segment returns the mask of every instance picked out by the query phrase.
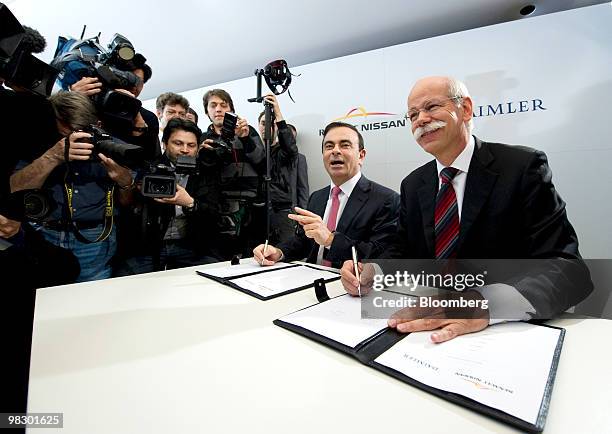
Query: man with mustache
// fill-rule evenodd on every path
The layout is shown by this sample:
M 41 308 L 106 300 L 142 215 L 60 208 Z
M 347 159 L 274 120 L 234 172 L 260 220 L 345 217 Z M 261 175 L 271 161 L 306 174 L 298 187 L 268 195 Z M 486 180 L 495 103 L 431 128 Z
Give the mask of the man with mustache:
M 340 122 L 333 122 L 325 127 L 322 148 L 324 166 L 331 179 L 330 185 L 313 193 L 308 201 L 307 210 L 295 206 L 295 213 L 287 216 L 301 225 L 294 237 L 287 241 L 279 243 L 279 247 L 259 245 L 253 251 L 255 259 L 263 265 L 271 265 L 281 260 L 291 261 L 306 258 L 308 262 L 338 267 L 346 260 L 351 258 L 351 247 L 355 246 L 359 257 L 376 257 L 382 253 L 396 233 L 399 204 L 399 194 L 370 180 L 361 174 L 361 170 L 366 154 L 363 138 L 357 129 L 352 125 Z
M 427 152 L 434 156 L 434 160 L 416 169 L 404 179 L 401 185 L 401 206 L 398 233 L 393 247 L 385 252 L 385 257 L 408 259 L 506 259 L 502 267 L 512 266 L 518 259 L 539 259 L 538 263 L 524 261 L 528 265 L 511 281 L 505 280 L 460 293 L 462 297 L 474 301 L 487 301 L 488 309 L 472 318 L 451 319 L 448 311 L 422 309 L 418 311 L 402 309 L 389 320 L 389 326 L 403 332 L 442 329 L 431 334 L 431 341 L 438 343 L 466 333 L 479 331 L 500 320 L 546 319 L 555 316 L 584 299 L 592 289 L 589 273 L 579 254 L 577 236 L 566 215 L 565 204 L 557 193 L 551 180 L 552 176 L 545 154 L 532 148 L 485 142 L 471 135 L 473 104 L 465 84 L 451 77 L 428 77 L 417 81 L 408 98 L 408 117 L 416 142 Z M 342 281 L 347 292 L 357 296 L 359 283 L 353 272 L 353 263 L 345 262 L 342 269 Z M 367 266 L 361 276 L 361 292 L 368 290 L 376 266 Z

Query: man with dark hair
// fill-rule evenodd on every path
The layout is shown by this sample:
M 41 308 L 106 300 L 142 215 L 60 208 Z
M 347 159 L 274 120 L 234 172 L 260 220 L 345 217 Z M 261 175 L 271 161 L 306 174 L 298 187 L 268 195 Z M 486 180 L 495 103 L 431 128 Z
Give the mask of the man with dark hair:
M 195 194 L 196 186 L 201 184 L 198 180 L 199 175 L 176 174 L 176 195 L 171 198 L 157 198 L 153 200 L 142 196 L 136 190 L 134 199 L 137 203 L 135 207 L 144 221 L 141 227 L 145 227 L 145 232 L 141 234 L 141 240 L 137 254 L 122 261 L 116 266 L 115 275 L 127 275 L 203 264 L 215 261 L 208 256 L 209 239 L 203 234 L 210 230 L 209 215 L 209 201 L 214 202 L 214 197 L 206 190 L 201 197 Z M 169 120 L 164 129 L 162 140 L 165 146 L 165 154 L 155 163 L 175 167 L 178 156 L 196 157 L 199 149 L 199 138 L 203 132 L 192 122 L 178 117 Z
M 272 127 L 272 145 L 270 150 L 271 168 L 271 176 L 270 191 L 272 210 L 270 218 L 270 225 L 271 231 L 269 242 L 275 245 L 292 237 L 295 231 L 295 222 L 286 217 L 297 204 L 297 168 L 298 150 L 296 145 L 295 138 L 284 119 L 277 100 L 273 94 L 268 94 L 263 98 L 273 106 L 274 121 Z M 258 120 L 260 133 L 263 140 L 265 136 L 265 110 L 259 116 Z
M 96 157 L 92 157 L 93 144 L 86 141 L 92 135 L 81 131 L 92 124 L 98 123 L 97 112 L 90 99 L 80 93 L 62 91 L 49 98 L 55 112 L 59 135 L 63 137 L 53 146 L 29 164 L 14 173 L 10 179 L 12 191 L 43 187 L 51 189 L 58 207 L 40 229 L 47 240 L 54 244 L 72 251 L 79 260 L 81 270 L 78 281 L 94 280 L 111 277 L 110 261 L 115 252 L 116 246 L 113 219 L 115 198 L 121 201 L 126 198 L 133 183 L 131 172 L 101 153 Z
M 338 267 L 346 260 L 352 257 L 350 248 L 355 247 L 360 258 L 376 257 L 381 254 L 395 235 L 397 224 L 399 205 L 399 194 L 362 176 L 361 170 L 366 154 L 363 138 L 357 129 L 352 125 L 340 122 L 332 122 L 325 129 L 322 143 L 323 163 L 331 179 L 330 185 L 313 193 L 310 198 L 306 209 L 296 208 L 296 213 L 287 216 L 301 225 L 298 231 L 290 240 L 279 244 L 277 248 L 269 245 L 265 250 L 263 244 L 256 247 L 253 251 L 255 258 L 263 265 L 271 265 L 281 260 L 298 260 L 306 257 L 308 262 Z
M 219 145 L 224 118 L 226 112 L 234 112 L 234 105 L 230 95 L 222 89 L 214 89 L 205 93 L 203 99 L 205 112 L 212 123 L 203 135 L 203 148 L 200 154 L 209 174 L 208 181 L 216 184 L 221 194 L 219 208 L 221 225 L 217 228 L 224 238 L 224 242 L 220 244 L 219 259 L 229 259 L 236 254 L 248 255 L 255 244 L 265 239 L 265 208 L 260 192 L 260 178 L 263 174 L 262 163 L 265 158 L 265 151 L 257 131 L 249 125 L 246 119 L 238 118 L 234 138 L 228 143 Z
M 156 100 L 156 113 L 159 120 L 159 136 L 162 154 L 165 151 L 162 139 L 163 131 L 168 121 L 176 117 L 184 119 L 189 108 L 189 103 L 187 99 L 180 95 L 172 92 L 166 92 L 159 95 Z
M 531 148 L 482 141 L 471 134 L 472 128 L 473 103 L 466 86 L 452 77 L 426 77 L 416 82 L 408 97 L 408 117 L 416 142 L 435 159 L 415 170 L 402 181 L 399 228 L 393 244 L 384 254 L 385 258 L 443 260 L 452 259 L 497 259 L 507 259 L 503 266 L 504 279 L 481 287 L 469 288 L 459 294 L 472 306 L 485 301 L 488 308 L 477 308 L 472 312 L 461 312 L 459 318 L 453 311 L 428 308 L 417 310 L 408 308 L 400 311 L 389 320 L 389 326 L 406 333 L 427 330 L 437 330 L 430 336 L 433 342 L 440 343 L 460 335 L 479 331 L 494 323 L 507 320 L 550 319 L 581 301 L 590 293 L 593 287 L 588 270 L 580 258 L 577 236 L 567 217 L 565 207 L 552 182 L 552 174 L 544 153 Z M 342 283 L 349 294 L 358 295 L 360 288 L 351 263 L 346 262 L 342 268 Z M 371 287 L 374 266 L 366 264 L 370 271 L 361 274 L 363 290 Z M 522 265 L 521 269 L 511 270 L 517 263 Z
M 186 119 L 190 120 L 191 121 L 195 124 L 197 125 L 198 123 L 198 115 L 196 111 L 192 108 L 190 106 L 186 114 Z

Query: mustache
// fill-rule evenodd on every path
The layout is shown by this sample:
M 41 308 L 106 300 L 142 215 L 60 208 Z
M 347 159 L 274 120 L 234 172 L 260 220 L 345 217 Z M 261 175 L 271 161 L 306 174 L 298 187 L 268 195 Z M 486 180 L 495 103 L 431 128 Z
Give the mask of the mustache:
M 418 141 L 421 137 L 423 135 L 427 133 L 435 131 L 446 126 L 448 124 L 445 122 L 440 120 L 436 120 L 416 129 L 413 134 L 416 141 Z

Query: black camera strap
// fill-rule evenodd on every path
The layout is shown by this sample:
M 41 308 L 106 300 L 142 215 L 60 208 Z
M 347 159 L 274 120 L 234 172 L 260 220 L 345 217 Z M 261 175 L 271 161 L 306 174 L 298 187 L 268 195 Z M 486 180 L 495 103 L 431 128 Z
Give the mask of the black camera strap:
M 95 240 L 89 240 L 80 232 L 76 223 L 73 219 L 74 208 L 73 207 L 73 198 L 74 188 L 73 183 L 68 179 L 71 172 L 68 157 L 69 141 L 65 138 L 65 148 L 66 170 L 64 180 L 64 195 L 68 211 L 65 216 L 67 220 L 67 226 L 75 235 L 80 242 L 88 244 L 99 242 L 106 240 L 112 232 L 114 217 L 113 218 L 114 202 L 114 183 L 107 184 L 105 198 L 105 205 L 103 218 L 104 220 L 104 227 L 102 231 Z

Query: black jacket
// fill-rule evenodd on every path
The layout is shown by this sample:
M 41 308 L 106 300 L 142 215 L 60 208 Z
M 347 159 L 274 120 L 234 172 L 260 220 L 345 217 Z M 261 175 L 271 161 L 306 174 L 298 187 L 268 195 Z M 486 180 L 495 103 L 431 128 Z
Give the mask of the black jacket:
M 230 144 L 231 150 L 220 147 L 213 150 L 204 148 L 200 151 L 199 160 L 206 169 L 210 180 L 217 182 L 224 198 L 248 199 L 252 200 L 257 199 L 260 189 L 261 164 L 265 157 L 265 150 L 258 133 L 249 125 L 249 135 L 243 138 L 235 137 Z M 202 142 L 207 139 L 219 140 L 220 136 L 214 130 L 211 124 L 202 137 Z M 216 174 L 217 180 L 212 178 Z
M 399 194 L 381 185 L 369 180 L 363 174 L 351 194 L 338 222 L 332 243 L 325 257 L 336 267 L 340 267 L 345 260 L 352 259 L 351 247 L 355 245 L 359 258 L 365 258 L 378 257 L 396 236 L 399 207 Z M 312 263 L 316 262 L 319 246 L 312 239 L 307 238 L 301 226 L 294 237 L 278 246 L 284 253 L 286 260 L 299 260 L 305 258 Z M 320 190 L 314 192 L 309 199 L 307 209 L 323 217 L 330 192 L 330 187 L 328 186 Z
M 282 209 L 290 207 L 296 203 L 294 201 L 297 194 L 297 168 L 298 150 L 294 136 L 284 120 L 277 123 L 278 133 L 278 143 L 270 148 L 271 171 L 271 182 L 270 187 L 272 207 Z M 265 160 L 263 163 L 263 169 L 265 172 Z

